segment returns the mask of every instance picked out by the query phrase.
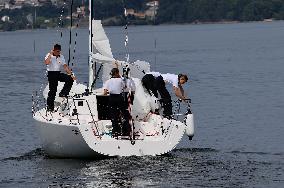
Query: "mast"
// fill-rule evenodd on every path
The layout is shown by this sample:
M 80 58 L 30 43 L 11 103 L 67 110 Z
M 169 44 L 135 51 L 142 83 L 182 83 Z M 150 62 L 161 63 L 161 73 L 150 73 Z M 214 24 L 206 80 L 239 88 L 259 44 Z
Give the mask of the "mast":
M 73 18 L 72 14 L 73 6 L 73 0 L 71 0 L 71 3 L 70 10 L 71 8 L 70 13 L 70 23 L 69 38 L 69 46 L 68 61 L 68 66 L 70 65 L 71 57 L 71 49 L 72 35 L 72 27 L 73 21 L 72 16 Z
M 93 69 L 92 52 L 93 52 L 92 45 L 93 32 L 92 28 L 93 12 L 93 0 L 89 0 L 89 82 L 88 86 L 89 84 L 89 88 L 91 91 L 91 88 L 93 81 L 94 76 Z

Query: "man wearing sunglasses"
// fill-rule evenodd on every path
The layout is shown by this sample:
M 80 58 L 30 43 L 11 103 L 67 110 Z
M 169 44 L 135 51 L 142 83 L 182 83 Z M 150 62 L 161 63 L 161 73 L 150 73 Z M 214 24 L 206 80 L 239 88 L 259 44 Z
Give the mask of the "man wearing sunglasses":
M 63 55 L 61 55 L 61 45 L 57 44 L 55 44 L 52 50 L 46 55 L 44 63 L 47 65 L 49 87 L 49 91 L 47 101 L 47 110 L 50 111 L 54 111 L 54 102 L 57 90 L 58 82 L 58 81 L 63 82 L 65 82 L 64 86 L 60 93 L 59 94 L 60 97 L 67 97 L 70 91 L 73 84 L 73 82 L 76 78 L 72 75 L 72 71 L 71 70 L 66 63 Z M 67 74 L 61 73 L 60 71 L 61 67 L 63 67 Z

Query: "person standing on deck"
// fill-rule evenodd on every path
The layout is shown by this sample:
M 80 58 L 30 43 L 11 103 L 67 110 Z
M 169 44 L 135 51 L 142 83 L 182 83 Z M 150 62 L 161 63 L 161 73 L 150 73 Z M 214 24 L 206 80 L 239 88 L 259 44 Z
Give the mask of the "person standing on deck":
M 105 82 L 103 87 L 104 91 L 104 95 L 110 94 L 109 95 L 109 103 L 108 103 L 110 111 L 109 110 L 110 114 L 113 128 L 112 133 L 113 131 L 113 135 L 116 135 L 120 133 L 121 131 L 119 125 L 121 119 L 120 116 L 122 114 L 124 105 L 123 92 L 124 87 L 124 83 L 119 73 L 119 69 L 117 68 L 113 68 L 111 71 L 111 78 Z
M 171 97 L 167 89 L 166 88 L 165 83 L 170 83 L 173 87 L 174 92 L 177 97 L 182 100 L 186 100 L 186 99 L 182 85 L 186 83 L 188 79 L 187 75 L 183 74 L 181 74 L 177 75 L 168 73 L 166 74 L 162 74 L 158 72 L 148 72 L 142 79 L 142 83 L 144 87 L 148 92 L 150 95 L 154 95 L 157 99 L 158 97 L 158 91 L 161 97 L 161 102 L 164 109 L 164 116 L 168 118 L 171 118 L 172 114 L 172 108 Z
M 71 70 L 66 63 L 64 57 L 61 53 L 61 45 L 57 44 L 55 44 L 52 50 L 46 55 L 44 63 L 47 65 L 48 76 L 47 74 L 49 85 L 49 89 L 47 101 L 47 110 L 50 111 L 54 111 L 54 102 L 57 90 L 58 82 L 58 81 L 65 82 L 64 86 L 60 93 L 59 94 L 60 97 L 67 97 L 70 91 L 73 84 L 73 82 L 76 78 L 72 75 L 72 71 Z M 68 74 L 61 73 L 60 70 L 62 66 L 67 73 Z

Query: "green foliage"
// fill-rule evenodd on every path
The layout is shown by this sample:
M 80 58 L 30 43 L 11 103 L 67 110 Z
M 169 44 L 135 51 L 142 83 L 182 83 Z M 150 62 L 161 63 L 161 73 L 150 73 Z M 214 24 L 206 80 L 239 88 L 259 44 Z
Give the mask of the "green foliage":
M 158 13 L 158 20 L 160 23 L 169 22 L 178 23 L 182 23 L 186 22 L 189 23 L 198 21 L 203 22 L 208 22 L 225 21 L 223 20 L 232 21 L 259 21 L 265 19 L 271 18 L 276 19 L 284 19 L 284 0 L 160 0 L 160 5 Z
M 233 21 L 259 21 L 270 18 L 278 20 L 284 19 L 284 0 L 159 0 L 160 6 L 159 4 L 158 14 L 154 23 L 181 23 L 204 22 Z M 35 11 L 37 14 L 37 19 L 33 26 L 35 28 L 56 27 L 60 21 L 59 18 L 62 11 L 62 7 L 53 6 L 50 2 L 40 7 L 24 7 L 20 9 L 9 10 L 5 9 L 0 12 L 0 18 L 5 15 L 10 16 L 10 22 L 0 22 L 0 30 L 14 30 L 19 29 L 32 28 L 32 23 L 29 23 L 27 19 L 27 15 L 34 15 Z M 123 17 L 124 7 L 133 9 L 137 12 L 144 11 L 148 8 L 145 4 L 152 0 L 93 0 L 94 4 L 94 13 L 95 19 L 99 19 L 104 20 L 104 23 L 108 25 L 119 25 L 124 24 L 125 21 Z M 129 24 L 153 24 L 153 20 L 145 19 L 140 19 L 132 16 L 128 18 Z M 70 15 L 70 5 L 63 8 L 63 17 Z M 73 12 L 77 9 L 76 8 L 82 5 L 82 1 L 74 1 Z M 66 27 L 69 24 L 70 20 L 64 19 L 61 24 Z M 84 0 L 86 7 L 88 7 L 88 1 Z M 88 14 L 88 8 L 86 8 L 86 13 Z M 50 22 L 46 23 L 47 18 Z
M 98 19 L 104 19 L 115 16 L 124 14 L 123 13 L 123 4 L 121 0 L 95 0 L 94 2 L 95 14 L 95 18 Z

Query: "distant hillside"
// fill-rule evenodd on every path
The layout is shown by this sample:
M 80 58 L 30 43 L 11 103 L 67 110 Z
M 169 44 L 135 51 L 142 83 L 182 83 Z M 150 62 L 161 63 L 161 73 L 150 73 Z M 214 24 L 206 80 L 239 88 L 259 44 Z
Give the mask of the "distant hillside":
M 150 0 L 94 0 L 95 18 L 102 19 L 105 25 L 121 25 L 125 23 L 123 15 L 125 6 L 129 12 L 128 18 L 129 24 L 152 24 L 175 23 L 190 23 L 209 22 L 232 21 L 261 21 L 266 19 L 273 20 L 284 20 L 284 0 L 159 0 L 158 7 L 153 8 L 146 4 L 152 1 Z M 7 3 L 2 5 L 0 1 L 0 30 L 10 31 L 11 30 L 35 28 L 60 27 L 68 26 L 70 21 L 70 8 L 69 1 L 57 1 L 41 0 L 42 3 L 36 6 L 32 6 L 27 3 L 32 1 L 20 1 L 26 3 L 21 6 L 17 5 L 15 0 L 8 1 L 13 3 L 10 8 L 7 8 Z M 85 25 L 88 20 L 88 1 L 76 0 L 72 11 L 74 22 L 79 22 Z M 63 2 L 67 2 L 64 8 Z
M 269 19 L 284 20 L 284 0 L 160 0 L 160 5 L 158 13 L 158 21 L 161 23 L 169 22 L 174 23 L 181 23 L 204 22 L 215 22 L 227 20 L 230 21 L 261 21 L 265 19 Z

